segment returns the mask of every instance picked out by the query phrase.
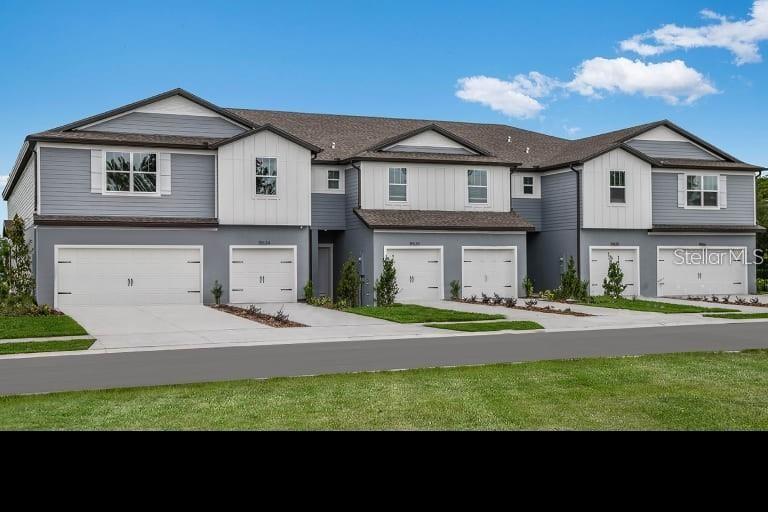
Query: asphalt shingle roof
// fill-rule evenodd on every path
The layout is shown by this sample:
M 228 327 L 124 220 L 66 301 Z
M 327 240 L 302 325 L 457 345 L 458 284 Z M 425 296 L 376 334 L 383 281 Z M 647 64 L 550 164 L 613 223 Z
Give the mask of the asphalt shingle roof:
M 513 231 L 534 231 L 535 227 L 515 212 L 484 212 L 460 211 L 393 210 L 358 209 L 353 210 L 367 226 L 374 229 L 425 229 L 458 230 Z

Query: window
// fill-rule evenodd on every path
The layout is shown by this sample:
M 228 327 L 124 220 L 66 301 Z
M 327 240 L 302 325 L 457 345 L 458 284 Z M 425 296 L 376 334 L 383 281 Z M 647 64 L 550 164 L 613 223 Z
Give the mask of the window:
M 534 178 L 530 176 L 524 176 L 523 179 L 523 195 L 534 195 Z
M 488 204 L 487 170 L 468 170 L 467 174 L 468 180 L 468 202 L 471 204 Z
M 625 171 L 610 171 L 610 204 L 626 204 L 626 192 Z
M 407 202 L 407 168 L 389 168 L 389 201 L 394 202 Z
M 157 185 L 156 154 L 149 153 L 107 152 L 105 165 L 106 173 L 106 192 L 141 193 L 157 193 Z
M 256 176 L 255 191 L 256 195 L 272 196 L 277 195 L 277 158 L 256 158 Z
M 686 179 L 687 205 L 694 207 L 718 207 L 719 183 L 719 176 L 710 176 L 688 175 Z
M 340 170 L 328 170 L 327 177 L 327 188 L 330 190 L 339 190 L 340 186 Z

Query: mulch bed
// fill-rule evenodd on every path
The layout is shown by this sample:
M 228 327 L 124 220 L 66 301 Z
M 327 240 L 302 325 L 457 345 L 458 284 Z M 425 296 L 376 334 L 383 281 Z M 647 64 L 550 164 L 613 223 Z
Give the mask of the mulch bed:
M 507 309 L 526 311 L 550 314 L 554 314 L 577 317 L 591 317 L 595 315 L 581 312 L 577 312 L 569 309 L 560 309 L 549 306 L 545 307 L 533 306 L 517 306 L 510 308 L 501 304 L 491 304 L 479 302 L 471 302 L 457 301 L 462 303 L 500 307 Z
M 211 308 L 253 321 L 277 328 L 285 328 L 308 327 L 308 326 L 300 323 L 288 320 L 284 321 L 279 320 L 274 316 L 263 313 L 255 313 L 243 308 L 227 305 L 210 305 Z
M 715 306 L 720 305 L 743 306 L 757 307 L 768 308 L 768 302 L 762 302 L 754 303 L 749 300 L 745 301 L 747 302 L 740 303 L 733 300 L 726 301 L 722 299 L 718 301 L 714 301 L 708 298 L 696 297 L 689 297 L 685 298 L 682 297 L 678 298 L 686 301 L 702 303 Z

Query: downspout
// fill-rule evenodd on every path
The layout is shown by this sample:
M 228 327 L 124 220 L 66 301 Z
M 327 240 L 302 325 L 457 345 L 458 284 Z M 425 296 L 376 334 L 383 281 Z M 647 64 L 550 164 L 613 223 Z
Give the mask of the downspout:
M 582 198 L 580 170 L 576 168 L 572 163 L 569 169 L 576 174 L 577 195 L 576 216 L 576 239 L 577 243 L 576 254 L 576 260 L 577 274 L 580 281 L 582 276 L 581 257 L 581 218 Z
M 362 256 L 361 254 L 358 258 L 358 276 L 360 276 L 360 281 L 358 302 L 359 306 L 363 304 L 365 280 L 365 277 L 362 271 L 364 267 Z M 361 209 L 361 167 L 350 161 L 349 165 L 353 167 L 357 172 L 357 190 L 356 207 Z
M 510 207 L 510 212 L 514 211 L 514 209 L 512 203 L 513 182 L 514 167 L 510 167 L 510 178 L 509 187 Z

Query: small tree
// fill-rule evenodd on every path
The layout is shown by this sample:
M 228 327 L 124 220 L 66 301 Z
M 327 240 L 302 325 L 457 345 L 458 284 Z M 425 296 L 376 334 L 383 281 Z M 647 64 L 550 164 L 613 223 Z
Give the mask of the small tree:
M 449 283 L 450 289 L 450 295 L 452 300 L 456 301 L 460 300 L 461 296 L 461 284 L 458 280 L 454 280 Z
M 0 257 L 4 260 L 0 264 L 0 296 L 5 302 L 11 302 L 15 304 L 34 303 L 34 294 L 35 286 L 31 268 L 31 254 L 30 247 L 25 238 L 25 227 L 24 222 L 17 214 L 7 229 L 8 240 L 3 243 L 3 247 L 0 251 Z
M 341 269 L 341 275 L 336 290 L 336 295 L 340 305 L 350 307 L 358 305 L 359 292 L 361 284 L 360 276 L 357 270 L 357 265 L 354 258 L 350 257 L 343 265 Z
M 211 290 L 211 292 L 214 298 L 216 306 L 220 304 L 221 297 L 223 293 L 223 288 L 221 284 L 218 280 L 215 280 L 215 281 Z
M 386 307 L 391 306 L 395 303 L 396 296 L 400 291 L 397 283 L 396 274 L 396 270 L 393 257 L 389 256 L 385 256 L 383 260 L 383 268 L 381 273 L 375 284 L 376 302 L 378 306 Z
M 305 299 L 308 303 L 312 303 L 312 301 L 314 298 L 314 291 L 313 284 L 312 280 L 308 280 L 303 289 L 304 293 Z
M 533 279 L 529 276 L 526 276 L 523 281 L 523 285 L 525 289 L 526 293 L 526 297 L 532 297 L 534 290 L 535 283 Z
M 603 282 L 604 295 L 614 300 L 618 300 L 627 287 L 628 286 L 623 284 L 624 275 L 618 260 L 609 255 L 609 264 L 607 276 Z
M 580 280 L 576 269 L 576 265 L 573 257 L 571 256 L 568 261 L 566 271 L 562 274 L 560 287 L 555 291 L 555 295 L 558 300 L 573 300 L 580 301 L 585 300 L 588 296 L 588 282 Z

